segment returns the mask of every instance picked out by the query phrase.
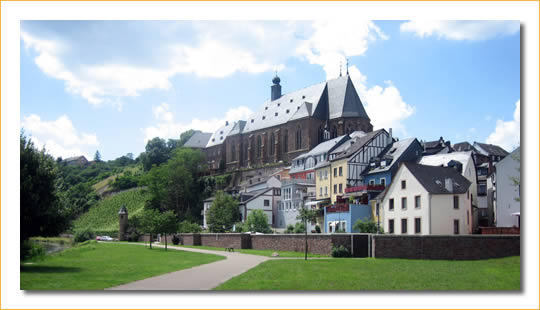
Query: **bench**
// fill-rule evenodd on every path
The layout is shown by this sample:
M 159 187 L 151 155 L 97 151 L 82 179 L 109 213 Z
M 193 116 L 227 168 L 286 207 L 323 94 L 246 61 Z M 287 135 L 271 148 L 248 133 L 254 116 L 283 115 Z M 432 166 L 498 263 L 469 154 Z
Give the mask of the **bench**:
M 225 248 L 225 251 L 232 252 L 234 252 L 234 247 L 233 246 L 229 246 Z

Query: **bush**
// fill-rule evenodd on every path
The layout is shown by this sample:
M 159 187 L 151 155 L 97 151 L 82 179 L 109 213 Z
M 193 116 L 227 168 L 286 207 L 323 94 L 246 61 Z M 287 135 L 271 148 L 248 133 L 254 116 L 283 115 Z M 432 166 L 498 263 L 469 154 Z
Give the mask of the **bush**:
M 94 231 L 89 228 L 84 228 L 86 229 L 82 229 L 75 231 L 74 238 L 74 242 L 80 243 L 88 240 L 94 240 L 94 239 L 96 236 L 94 232 Z
M 271 233 L 272 231 L 268 223 L 268 217 L 263 211 L 259 209 L 260 210 L 254 210 L 250 213 L 249 213 L 245 224 L 244 227 L 245 230 L 253 232 L 267 233 Z
M 316 233 L 321 233 L 321 229 L 319 225 L 316 225 L 315 228 Z
M 178 227 L 178 232 L 181 233 L 198 233 L 202 231 L 201 227 L 198 224 L 189 222 L 185 220 L 181 222 Z
M 364 220 L 359 219 L 354 223 L 353 229 L 357 230 L 361 233 L 376 233 L 377 231 L 377 224 L 373 221 L 366 218 L 362 219 Z
M 243 222 L 237 222 L 236 224 L 235 222 L 234 228 L 234 232 L 240 233 L 243 232 L 248 231 L 245 228 L 245 226 Z
M 29 240 L 26 240 L 21 243 L 20 256 L 21 261 L 27 260 L 43 260 L 43 257 L 44 259 L 46 253 L 44 247 L 41 245 L 36 243 Z
M 176 235 L 174 235 L 172 239 L 172 243 L 175 245 L 178 245 L 180 242 L 180 238 Z
M 343 257 L 351 257 L 350 251 L 345 247 L 342 245 L 338 246 L 340 247 L 335 247 L 335 245 L 332 249 L 331 256 L 334 257 L 338 258 Z
M 294 233 L 298 234 L 303 233 L 305 233 L 305 227 L 303 223 L 297 222 L 295 225 L 294 229 Z
M 286 233 L 294 233 L 294 226 L 292 224 L 288 224 L 290 225 L 287 225 L 285 232 Z

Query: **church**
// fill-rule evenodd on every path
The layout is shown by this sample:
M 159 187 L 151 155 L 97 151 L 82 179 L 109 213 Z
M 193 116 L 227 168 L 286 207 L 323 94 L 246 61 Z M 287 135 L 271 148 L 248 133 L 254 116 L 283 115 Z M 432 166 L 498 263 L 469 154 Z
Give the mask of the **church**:
M 270 93 L 270 99 L 263 103 L 260 109 L 247 119 L 234 122 L 227 122 L 212 134 L 197 135 L 198 142 L 190 141 L 186 142 L 186 146 L 200 147 L 205 152 L 208 168 L 211 172 L 226 171 L 232 171 L 242 168 L 253 168 L 276 163 L 288 164 L 294 158 L 312 149 L 320 143 L 326 140 L 359 130 L 367 133 L 372 131 L 373 127 L 354 86 L 348 74 L 286 94 L 281 93 L 281 80 L 277 75 L 273 78 Z

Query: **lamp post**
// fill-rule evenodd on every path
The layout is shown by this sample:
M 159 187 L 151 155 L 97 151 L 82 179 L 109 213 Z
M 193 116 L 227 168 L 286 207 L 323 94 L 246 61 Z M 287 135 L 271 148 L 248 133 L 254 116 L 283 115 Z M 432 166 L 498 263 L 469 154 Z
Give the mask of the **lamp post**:
M 377 234 L 381 233 L 380 232 L 380 221 L 379 223 L 380 218 L 379 213 L 379 209 L 380 205 L 378 201 L 376 204 L 376 208 L 377 224 Z

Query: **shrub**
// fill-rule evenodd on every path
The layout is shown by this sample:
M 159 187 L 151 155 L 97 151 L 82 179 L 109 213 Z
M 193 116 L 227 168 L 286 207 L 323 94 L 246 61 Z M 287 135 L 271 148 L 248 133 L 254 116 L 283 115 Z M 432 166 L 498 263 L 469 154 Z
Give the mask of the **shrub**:
M 357 230 L 361 233 L 376 233 L 377 231 L 377 224 L 373 221 L 366 218 L 362 219 L 364 220 L 358 219 L 352 228 Z
M 172 239 L 172 243 L 175 245 L 178 245 L 180 242 L 180 238 L 176 235 L 174 235 Z
M 321 229 L 319 225 L 316 225 L 315 228 L 316 233 L 321 233 Z
M 338 247 L 333 246 L 331 254 L 332 257 L 340 258 L 341 257 L 351 257 L 350 251 L 345 247 L 342 245 L 341 245 Z
M 294 233 L 294 226 L 292 224 L 288 224 L 290 225 L 287 225 L 285 232 L 286 233 Z
M 181 233 L 198 233 L 202 231 L 201 227 L 197 224 L 185 220 L 181 222 L 178 227 L 178 232 Z
M 36 243 L 29 240 L 24 240 L 21 244 L 20 255 L 20 259 L 24 261 L 25 260 L 43 260 L 43 257 L 44 259 L 46 253 L 44 247 L 41 245 Z
M 82 229 L 75 231 L 74 237 L 74 241 L 78 243 L 83 242 L 88 240 L 92 240 L 95 238 L 95 234 L 94 231 L 89 228 L 85 228 L 83 229 Z
M 244 228 L 249 231 L 254 232 L 267 233 L 271 233 L 272 231 L 268 223 L 268 217 L 263 211 L 259 209 L 260 210 L 254 210 L 248 215 Z
M 235 222 L 234 229 L 235 227 L 234 232 L 238 232 L 239 233 L 247 231 L 245 228 L 245 226 L 243 222 L 237 222 L 236 224 Z
M 294 229 L 294 233 L 298 234 L 301 233 L 305 233 L 305 227 L 303 223 L 297 222 L 295 225 Z

